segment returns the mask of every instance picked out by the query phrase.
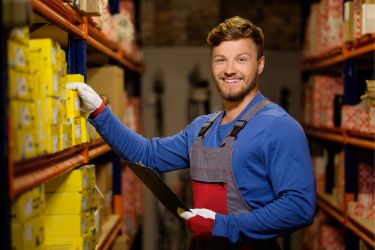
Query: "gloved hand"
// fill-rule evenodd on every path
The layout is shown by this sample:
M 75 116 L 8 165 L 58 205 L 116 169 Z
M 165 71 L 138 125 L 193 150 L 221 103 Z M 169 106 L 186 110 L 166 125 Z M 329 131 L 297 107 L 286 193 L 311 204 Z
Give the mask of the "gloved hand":
M 179 216 L 185 220 L 189 229 L 192 233 L 193 237 L 200 238 L 208 239 L 212 238 L 212 229 L 214 224 L 215 218 L 216 213 L 211 210 L 203 208 L 199 209 L 190 209 L 190 211 L 185 211 L 179 214 Z
M 79 96 L 81 100 L 81 106 L 80 108 L 82 112 L 91 114 L 102 106 L 104 105 L 104 103 L 102 99 L 90 86 L 85 83 L 81 82 L 68 82 L 66 85 L 66 89 L 75 90 L 77 91 Z

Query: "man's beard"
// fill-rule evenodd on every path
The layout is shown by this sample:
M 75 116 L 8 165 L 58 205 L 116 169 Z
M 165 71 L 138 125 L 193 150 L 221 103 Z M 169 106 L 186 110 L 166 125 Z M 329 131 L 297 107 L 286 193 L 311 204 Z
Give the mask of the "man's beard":
M 245 96 L 247 96 L 250 92 L 254 90 L 254 89 L 257 85 L 258 77 L 255 77 L 250 83 L 246 83 L 239 91 L 235 92 L 230 92 L 230 91 L 226 93 L 220 86 L 220 84 L 214 77 L 214 81 L 217 89 L 220 95 L 224 100 L 232 102 L 235 102 L 243 100 Z

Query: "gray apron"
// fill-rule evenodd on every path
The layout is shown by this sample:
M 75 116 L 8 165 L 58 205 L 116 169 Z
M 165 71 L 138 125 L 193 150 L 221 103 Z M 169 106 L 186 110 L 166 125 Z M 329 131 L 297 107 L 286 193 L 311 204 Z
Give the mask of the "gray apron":
M 241 195 L 239 190 L 236 185 L 232 172 L 232 146 L 240 131 L 253 116 L 271 102 L 267 98 L 258 102 L 243 115 L 235 124 L 233 128 L 218 148 L 203 147 L 202 143 L 205 135 L 214 122 L 219 116 L 221 112 L 216 113 L 210 120 L 204 123 L 189 152 L 190 158 L 190 172 L 192 181 L 193 203 L 195 208 L 206 208 L 218 213 L 225 214 L 233 214 L 248 213 L 252 210 Z M 197 250 L 229 250 L 234 249 L 269 250 L 280 249 L 275 239 L 267 240 L 255 240 L 249 239 L 240 244 L 231 243 L 226 238 L 214 237 L 211 239 L 200 239 L 192 238 L 190 249 Z

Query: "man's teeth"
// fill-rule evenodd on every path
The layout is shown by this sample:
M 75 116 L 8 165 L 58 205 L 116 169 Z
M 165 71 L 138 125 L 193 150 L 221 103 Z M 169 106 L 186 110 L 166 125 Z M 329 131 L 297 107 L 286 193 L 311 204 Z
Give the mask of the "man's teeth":
M 240 81 L 240 79 L 225 79 L 226 82 L 231 83 L 235 83 Z

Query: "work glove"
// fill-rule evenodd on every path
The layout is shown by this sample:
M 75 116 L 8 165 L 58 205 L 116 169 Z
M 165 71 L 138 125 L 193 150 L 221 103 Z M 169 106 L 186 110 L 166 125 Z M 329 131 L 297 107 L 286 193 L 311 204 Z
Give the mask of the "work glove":
M 216 213 L 211 210 L 203 208 L 199 208 L 201 209 L 190 209 L 189 211 L 185 211 L 179 214 L 180 217 L 185 220 L 187 225 L 189 229 L 192 233 L 195 238 L 209 239 L 212 238 L 212 231 L 215 220 L 215 217 Z
M 95 113 L 97 113 L 97 114 L 93 115 L 95 116 L 99 113 L 97 111 L 104 109 L 105 105 L 103 100 L 90 86 L 85 83 L 81 82 L 68 82 L 66 85 L 66 89 L 75 90 L 78 94 L 81 100 L 81 104 L 80 106 L 81 112 L 90 114 Z

